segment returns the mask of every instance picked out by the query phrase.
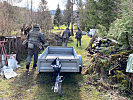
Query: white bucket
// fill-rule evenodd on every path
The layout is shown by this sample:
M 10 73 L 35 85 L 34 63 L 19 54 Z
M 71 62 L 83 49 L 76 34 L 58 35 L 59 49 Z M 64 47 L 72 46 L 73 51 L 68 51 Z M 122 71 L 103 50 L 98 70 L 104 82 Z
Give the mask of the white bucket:
M 2 66 L 6 65 L 5 64 L 5 58 L 3 54 L 2 56 Z

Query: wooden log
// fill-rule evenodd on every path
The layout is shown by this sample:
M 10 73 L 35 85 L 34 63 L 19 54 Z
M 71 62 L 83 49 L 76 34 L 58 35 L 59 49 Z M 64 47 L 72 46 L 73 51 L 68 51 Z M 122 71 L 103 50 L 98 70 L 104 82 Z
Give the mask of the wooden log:
M 87 48 L 86 49 L 87 51 L 91 51 L 92 49 L 92 45 L 97 37 L 97 34 L 95 33 L 90 41 L 90 42 Z

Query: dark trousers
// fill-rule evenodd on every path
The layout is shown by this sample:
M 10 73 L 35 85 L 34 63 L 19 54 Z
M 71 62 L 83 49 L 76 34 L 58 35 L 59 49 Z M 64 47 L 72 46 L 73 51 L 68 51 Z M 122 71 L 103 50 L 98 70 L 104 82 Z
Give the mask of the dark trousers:
M 65 38 L 63 39 L 64 43 L 64 47 L 67 47 L 67 45 L 69 38 Z
M 34 63 L 32 64 L 37 64 L 38 57 L 39 49 L 40 48 L 32 48 L 34 49 L 29 49 L 28 51 L 28 55 L 26 61 L 26 65 L 30 65 L 31 59 L 34 54 Z
M 77 39 L 77 45 L 76 45 L 78 48 L 78 43 L 81 47 L 81 38 Z

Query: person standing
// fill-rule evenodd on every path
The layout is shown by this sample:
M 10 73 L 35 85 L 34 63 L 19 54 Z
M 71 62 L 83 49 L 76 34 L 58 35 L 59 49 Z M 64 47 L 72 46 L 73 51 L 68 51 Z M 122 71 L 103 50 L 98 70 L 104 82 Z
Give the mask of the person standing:
M 40 44 L 44 44 L 45 40 L 43 33 L 40 32 L 40 29 L 38 24 L 34 24 L 36 25 L 33 25 L 33 30 L 31 31 L 27 34 L 28 48 L 28 55 L 26 61 L 26 69 L 29 70 L 31 59 L 34 54 L 34 59 L 33 68 L 36 68 L 37 64 L 38 55 L 40 47 Z
M 64 45 L 66 48 L 69 38 L 71 35 L 69 28 L 67 27 L 65 31 L 63 32 L 62 37 L 62 42 L 64 42 Z
M 81 47 L 81 40 L 82 36 L 82 32 L 78 27 L 78 31 L 76 33 L 75 38 L 77 39 L 77 43 L 76 45 L 78 48 L 78 42 Z

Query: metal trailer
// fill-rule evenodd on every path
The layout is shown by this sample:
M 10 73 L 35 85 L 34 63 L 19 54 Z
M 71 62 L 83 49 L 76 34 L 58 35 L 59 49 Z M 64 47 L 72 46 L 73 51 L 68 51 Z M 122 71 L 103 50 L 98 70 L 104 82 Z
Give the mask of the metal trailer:
M 73 47 L 50 47 L 50 46 L 46 48 L 44 52 L 40 55 L 39 54 L 37 66 L 38 66 L 38 72 L 52 72 L 54 71 L 52 67 L 51 68 L 51 64 L 54 60 L 55 59 L 58 57 L 59 57 L 59 59 L 62 65 L 60 73 L 61 72 L 77 72 L 81 73 L 82 67 L 82 57 L 81 55 L 77 55 L 77 54 Z
M 62 86 L 61 88 L 62 79 L 60 79 L 64 76 L 60 76 L 60 72 L 76 72 L 81 73 L 82 69 L 82 57 L 81 55 L 77 55 L 73 47 L 47 47 L 44 52 L 40 55 L 39 54 L 37 66 L 38 66 L 38 72 L 55 72 L 56 74 L 56 79 L 55 84 L 52 88 L 53 91 L 54 89 L 54 92 L 59 93 L 60 96 L 62 96 Z

